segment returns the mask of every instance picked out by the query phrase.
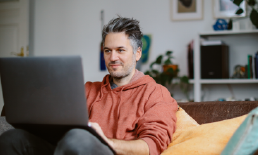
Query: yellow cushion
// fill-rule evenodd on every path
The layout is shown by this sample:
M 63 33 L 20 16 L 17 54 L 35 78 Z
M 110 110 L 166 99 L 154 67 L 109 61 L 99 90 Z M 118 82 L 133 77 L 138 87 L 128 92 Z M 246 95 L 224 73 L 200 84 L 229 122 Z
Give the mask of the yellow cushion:
M 179 106 L 179 110 L 176 113 L 177 120 L 176 125 L 176 130 L 174 134 L 173 133 L 172 141 L 175 141 L 179 135 L 187 129 L 189 129 L 200 125 L 190 116 L 180 107 Z
M 176 114 L 178 120 L 177 124 L 177 129 L 173 136 L 172 142 L 170 143 L 168 147 L 161 155 L 190 155 L 188 154 L 195 155 L 219 155 L 222 151 L 233 134 L 246 117 L 246 115 L 239 117 L 222 121 L 200 125 L 196 124 L 192 121 L 183 121 L 183 119 L 190 120 L 193 118 L 187 118 L 187 115 L 182 113 L 186 113 L 181 109 L 183 111 L 177 111 L 181 114 Z

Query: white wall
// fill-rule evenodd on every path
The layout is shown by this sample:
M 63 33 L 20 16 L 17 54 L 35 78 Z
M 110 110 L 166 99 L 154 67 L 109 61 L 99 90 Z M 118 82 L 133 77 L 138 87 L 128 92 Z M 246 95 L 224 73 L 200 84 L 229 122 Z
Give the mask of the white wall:
M 203 20 L 189 21 L 171 21 L 170 16 L 170 0 L 86 0 L 34 0 L 35 2 L 33 25 L 33 56 L 66 55 L 81 55 L 83 59 L 85 81 L 101 81 L 104 76 L 107 72 L 101 72 L 99 69 L 99 55 L 101 36 L 101 29 L 100 12 L 103 8 L 105 12 L 105 24 L 111 19 L 117 17 L 116 15 L 118 14 L 125 17 L 132 17 L 139 20 L 144 34 L 152 34 L 152 39 L 151 52 L 148 63 L 142 66 L 142 70 L 144 71 L 149 68 L 149 63 L 154 60 L 158 55 L 163 53 L 168 50 L 174 51 L 174 63 L 179 64 L 181 75 L 187 75 L 187 45 L 200 31 L 212 31 L 212 26 L 215 22 L 212 12 L 212 0 L 204 0 Z M 183 98 L 183 97 L 178 88 L 173 92 L 176 98 Z M 193 92 L 191 91 L 191 96 L 193 96 Z
M 103 8 L 105 12 L 105 24 L 111 19 L 117 17 L 116 15 L 118 14 L 125 17 L 132 17 L 138 19 L 144 33 L 147 34 L 152 34 L 153 42 L 151 49 L 150 61 L 153 61 L 159 54 L 163 53 L 167 50 L 173 50 L 175 58 L 174 62 L 179 64 L 181 70 L 181 74 L 187 74 L 186 49 L 187 44 L 194 38 L 198 31 L 211 30 L 211 25 L 214 23 L 211 10 L 212 5 L 211 0 L 204 1 L 204 19 L 197 21 L 187 21 L 175 22 L 170 20 L 170 0 L 164 0 L 160 1 L 154 0 L 94 0 L 95 1 L 89 0 L 35 0 L 34 31 L 34 56 L 45 55 L 70 55 L 75 54 L 83 56 L 85 75 L 85 80 L 88 81 L 102 80 L 102 77 L 108 72 L 99 72 L 99 46 L 101 39 L 101 29 L 100 12 Z M 142 67 L 143 71 L 147 69 L 149 65 L 147 64 Z

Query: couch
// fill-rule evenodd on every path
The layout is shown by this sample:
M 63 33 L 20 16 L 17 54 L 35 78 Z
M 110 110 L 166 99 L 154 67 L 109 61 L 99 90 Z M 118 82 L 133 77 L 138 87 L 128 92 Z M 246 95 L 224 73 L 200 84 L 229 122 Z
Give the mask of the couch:
M 258 101 L 239 101 L 223 102 L 215 101 L 217 102 L 211 101 L 213 102 L 194 102 L 178 103 L 181 108 L 189 115 L 199 124 L 207 125 L 207 126 L 203 126 L 198 128 L 197 131 L 201 129 L 202 128 L 212 127 L 211 123 L 216 122 L 222 121 L 222 123 L 218 124 L 214 124 L 214 126 L 216 126 L 224 123 L 224 127 L 227 126 L 228 122 L 224 122 L 221 120 L 227 120 L 238 117 L 244 115 L 248 113 L 255 108 L 258 107 Z M 2 116 L 0 119 L 0 134 L 5 131 L 10 129 L 14 127 L 8 124 L 5 120 L 4 113 L 4 111 L 2 111 Z M 230 133 L 227 139 L 228 140 L 233 133 L 232 131 L 227 132 Z M 225 144 L 227 143 L 227 141 L 219 148 L 223 149 Z M 237 129 L 237 125 L 236 127 L 233 127 L 233 128 Z M 175 149 L 171 147 L 170 149 Z M 164 153 L 167 154 L 171 154 L 169 153 Z M 195 153 L 198 154 L 202 154 L 200 153 Z M 228 124 L 230 125 L 232 126 L 232 124 Z M 185 134 L 188 136 L 190 135 Z M 209 132 L 208 130 L 207 133 Z
M 227 101 L 223 102 L 217 101 L 213 101 L 209 102 L 194 102 L 178 103 L 180 107 L 186 111 L 197 123 L 202 124 L 210 123 L 220 121 L 237 117 L 244 115 L 248 113 L 255 108 L 258 107 L 258 101 Z

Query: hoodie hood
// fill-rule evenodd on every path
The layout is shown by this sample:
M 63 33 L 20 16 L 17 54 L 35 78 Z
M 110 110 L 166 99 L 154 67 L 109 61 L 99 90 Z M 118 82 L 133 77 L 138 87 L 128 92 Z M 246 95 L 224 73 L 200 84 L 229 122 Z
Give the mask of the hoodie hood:
M 117 92 L 125 90 L 132 89 L 136 87 L 138 87 L 142 85 L 144 85 L 150 82 L 155 82 L 155 80 L 148 75 L 145 75 L 141 72 L 136 69 L 135 72 L 135 73 L 130 82 L 127 84 L 113 89 L 113 91 L 117 91 Z M 101 86 L 101 90 L 104 92 L 108 91 L 112 91 L 111 87 L 110 86 L 110 82 L 112 79 L 112 78 L 109 73 L 108 75 L 106 75 L 103 79 Z

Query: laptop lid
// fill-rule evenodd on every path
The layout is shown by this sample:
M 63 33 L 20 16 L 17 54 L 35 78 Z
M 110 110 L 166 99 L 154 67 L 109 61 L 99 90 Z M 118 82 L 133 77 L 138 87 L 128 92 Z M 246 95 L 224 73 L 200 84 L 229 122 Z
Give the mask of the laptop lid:
M 0 73 L 2 85 L 6 119 L 11 124 L 50 124 L 61 125 L 80 125 L 84 126 L 87 125 L 88 117 L 84 85 L 82 66 L 82 59 L 78 56 L 58 56 L 54 57 L 36 57 L 16 58 L 18 57 L 10 58 L 0 58 Z

